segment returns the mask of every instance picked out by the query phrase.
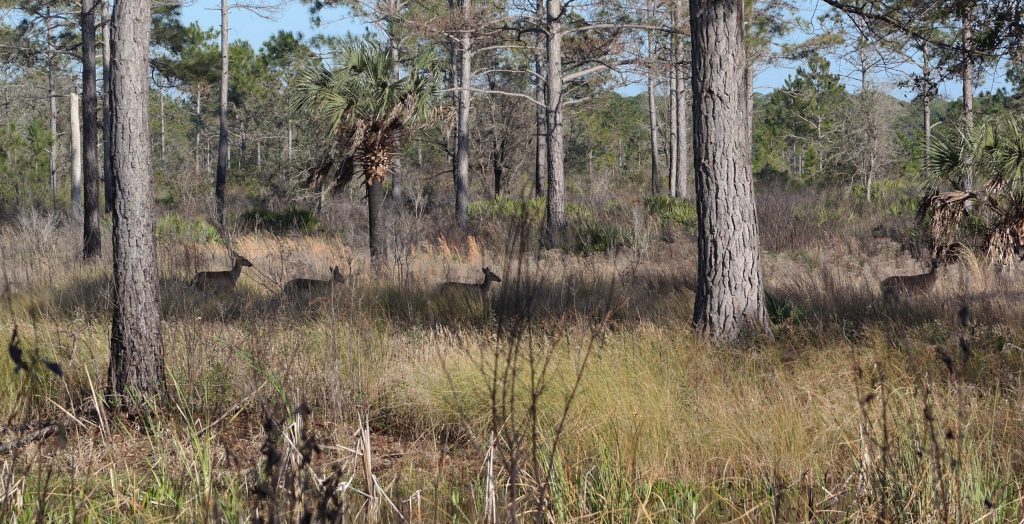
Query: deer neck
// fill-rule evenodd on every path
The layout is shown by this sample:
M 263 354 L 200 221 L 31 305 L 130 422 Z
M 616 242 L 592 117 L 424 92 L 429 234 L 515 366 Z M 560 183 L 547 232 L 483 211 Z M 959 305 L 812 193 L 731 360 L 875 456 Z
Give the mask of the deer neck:
M 242 269 L 241 264 L 236 261 L 233 266 L 230 272 L 232 281 L 237 281 L 240 276 Z
M 481 290 L 481 293 L 485 295 L 488 294 L 489 288 L 491 287 L 492 283 L 492 282 L 489 278 L 485 277 L 484 280 L 479 286 Z

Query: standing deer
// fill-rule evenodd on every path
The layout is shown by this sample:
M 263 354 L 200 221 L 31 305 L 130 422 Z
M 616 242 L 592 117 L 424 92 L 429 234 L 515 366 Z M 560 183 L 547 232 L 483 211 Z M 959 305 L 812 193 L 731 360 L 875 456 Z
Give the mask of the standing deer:
M 226 271 L 216 271 L 198 272 L 190 284 L 199 290 L 222 291 L 226 291 L 234 289 L 243 267 L 252 267 L 253 265 L 247 258 L 234 254 L 232 270 Z
M 489 267 L 484 267 L 482 270 L 484 277 L 483 281 L 478 284 L 455 282 L 446 282 L 440 285 L 439 291 L 446 294 L 451 293 L 463 293 L 467 294 L 475 292 L 480 294 L 481 298 L 486 299 L 492 283 L 502 281 L 500 277 L 491 271 Z
M 917 275 L 899 276 L 891 276 L 881 281 L 880 286 L 885 302 L 891 302 L 900 297 L 908 297 L 912 295 L 929 293 L 934 286 L 938 276 L 938 270 L 940 266 L 941 260 L 940 254 L 938 253 L 932 258 L 929 272 Z
M 344 282 L 344 278 L 339 266 L 331 267 L 332 278 L 327 280 L 297 278 L 286 283 L 283 288 L 286 295 L 294 298 L 304 293 L 315 294 L 325 294 L 331 292 L 335 285 Z

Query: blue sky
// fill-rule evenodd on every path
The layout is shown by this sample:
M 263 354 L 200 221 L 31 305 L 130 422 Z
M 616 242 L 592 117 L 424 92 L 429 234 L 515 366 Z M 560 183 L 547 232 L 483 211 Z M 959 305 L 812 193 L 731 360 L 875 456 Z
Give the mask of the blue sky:
M 318 33 L 337 35 L 348 33 L 362 34 L 370 28 L 365 21 L 354 17 L 345 9 L 328 9 L 321 14 L 322 26 L 314 29 L 311 25 L 308 7 L 295 0 L 283 0 L 284 4 L 270 20 L 245 10 L 232 11 L 230 34 L 232 40 L 247 40 L 256 48 L 270 36 L 281 30 L 300 32 L 308 37 Z M 196 0 L 182 9 L 183 19 L 187 22 L 195 21 L 205 28 L 219 27 L 219 0 Z M 755 82 L 755 90 L 762 92 L 769 91 L 782 85 L 786 78 L 794 72 L 798 64 L 781 63 L 759 72 Z M 821 0 L 796 0 L 799 6 L 798 17 L 811 22 L 828 9 Z M 833 72 L 840 74 L 852 90 L 859 88 L 859 78 L 836 57 L 829 57 L 833 64 Z M 977 86 L 980 91 L 993 89 L 1003 84 L 1002 69 L 990 71 Z M 952 99 L 959 98 L 959 83 L 948 82 L 940 86 L 940 95 Z M 787 37 L 788 41 L 795 42 L 803 40 L 816 30 L 816 25 L 812 22 L 808 32 L 795 31 Z M 619 90 L 630 95 L 642 91 L 646 88 L 639 84 Z M 911 94 L 889 86 L 894 95 L 909 98 Z M 881 83 L 891 82 L 889 78 L 879 77 Z

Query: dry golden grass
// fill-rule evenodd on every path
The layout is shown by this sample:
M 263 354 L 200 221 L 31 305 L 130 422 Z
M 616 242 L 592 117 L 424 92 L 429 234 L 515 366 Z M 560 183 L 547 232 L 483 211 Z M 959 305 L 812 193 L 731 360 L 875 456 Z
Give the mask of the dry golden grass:
M 66 446 L 51 440 L 0 457 L 14 495 L 0 496 L 23 519 L 32 519 L 44 498 L 53 519 L 252 519 L 267 414 L 282 420 L 303 402 L 320 449 L 311 466 L 321 474 L 338 470 L 362 483 L 353 434 L 362 415 L 370 416 L 375 476 L 406 516 L 427 520 L 478 521 L 485 507 L 486 458 L 492 430 L 497 432 L 498 500 L 503 510 L 529 512 L 531 499 L 544 484 L 550 520 L 602 521 L 839 520 L 1017 520 L 1021 517 L 1024 435 L 1020 284 L 981 270 L 969 260 L 945 269 L 933 293 L 893 307 L 880 302 L 878 280 L 924 270 L 889 247 L 848 243 L 765 257 L 776 327 L 775 339 L 751 339 L 731 348 L 713 348 L 694 338 L 687 326 L 692 300 L 693 251 L 688 243 L 657 244 L 639 260 L 630 255 L 577 257 L 544 250 L 510 258 L 502 246 L 440 238 L 412 245 L 402 263 L 382 270 L 334 237 L 239 236 L 231 246 L 252 261 L 233 296 L 202 297 L 186 285 L 196 271 L 228 267 L 227 248 L 174 240 L 160 245 L 164 342 L 173 402 L 148 426 L 96 410 L 106 370 L 109 296 L 107 263 L 81 264 L 60 232 L 35 243 L 30 226 L 0 232 L 6 290 L 0 314 L 0 334 L 17 327 L 27 349 L 62 363 L 64 380 L 45 375 L 34 382 L 0 364 L 0 414 L 13 425 L 52 419 L 68 428 Z M 485 264 L 504 278 L 490 309 L 445 302 L 434 290 L 444 280 L 474 281 Z M 326 275 L 330 266 L 341 265 L 347 282 L 313 306 L 295 305 L 280 297 L 280 284 L 291 278 Z M 365 500 L 348 490 L 351 518 L 365 518 Z M 970 304 L 971 324 L 962 329 L 955 320 L 962 303 Z M 969 356 L 957 346 L 961 334 L 969 344 Z M 520 484 L 506 485 L 515 468 Z

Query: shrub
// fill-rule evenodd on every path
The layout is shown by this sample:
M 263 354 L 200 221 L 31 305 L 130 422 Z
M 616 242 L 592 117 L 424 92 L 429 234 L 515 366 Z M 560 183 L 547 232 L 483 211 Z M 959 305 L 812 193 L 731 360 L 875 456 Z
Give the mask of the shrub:
M 514 199 L 499 197 L 495 199 L 473 202 L 469 204 L 469 215 L 472 220 L 483 220 L 520 221 L 525 218 L 531 222 L 542 220 L 545 213 L 546 200 L 542 198 L 533 198 L 526 200 Z
M 697 216 L 695 204 L 689 201 L 676 199 L 668 196 L 660 195 L 658 196 L 648 197 L 644 199 L 644 204 L 649 213 L 659 218 L 663 223 L 676 224 L 683 226 L 687 231 L 694 232 L 697 226 Z
M 173 238 L 203 243 L 220 243 L 222 240 L 216 228 L 201 218 L 188 219 L 177 213 L 169 213 L 158 220 L 156 231 L 158 239 Z
M 264 209 L 252 209 L 241 214 L 238 219 L 239 225 L 243 228 L 255 231 L 262 230 L 271 232 L 275 234 L 284 234 L 294 232 L 308 234 L 312 233 L 319 229 L 319 219 L 310 211 L 293 207 L 282 211 L 275 211 Z

